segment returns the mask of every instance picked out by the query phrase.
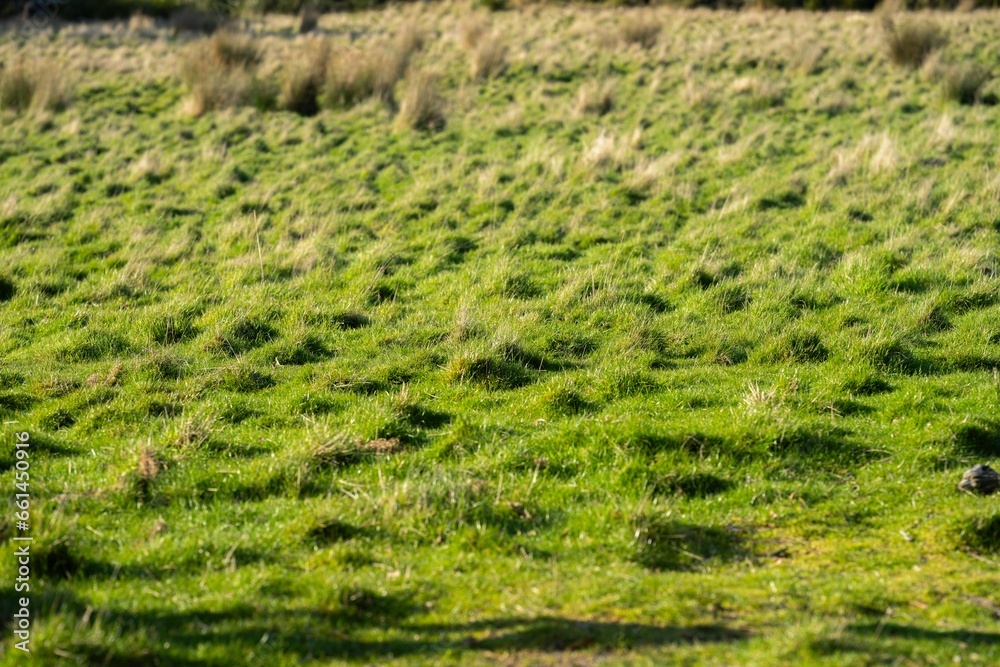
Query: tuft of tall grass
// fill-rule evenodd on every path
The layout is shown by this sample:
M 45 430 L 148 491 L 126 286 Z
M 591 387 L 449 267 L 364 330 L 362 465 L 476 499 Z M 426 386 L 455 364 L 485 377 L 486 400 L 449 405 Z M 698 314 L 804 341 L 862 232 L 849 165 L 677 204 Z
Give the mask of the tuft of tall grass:
M 477 46 L 481 38 L 487 34 L 489 30 L 489 23 L 484 17 L 478 14 L 470 14 L 461 20 L 458 27 L 458 40 L 461 47 L 469 52 Z
M 630 12 L 621 24 L 620 31 L 622 40 L 628 45 L 634 44 L 647 49 L 652 47 L 656 42 L 658 36 L 662 29 L 662 25 L 650 14 L 643 12 Z
M 180 67 L 180 78 L 189 92 L 187 107 L 191 116 L 199 116 L 208 111 L 262 103 L 266 93 L 255 73 L 261 58 L 261 52 L 251 39 L 228 32 L 222 32 L 212 37 L 198 42 L 182 56 Z
M 958 64 L 956 65 L 946 65 L 936 68 L 935 77 L 940 83 L 943 95 L 948 99 L 967 105 L 973 104 L 978 101 L 983 88 L 990 78 L 990 71 L 983 66 L 971 64 Z
M 372 48 L 366 51 L 358 49 L 341 50 L 332 56 L 327 66 L 325 83 L 321 94 L 322 106 L 330 108 L 346 108 L 372 98 L 387 101 L 392 99 L 395 86 L 405 73 L 409 56 L 390 47 L 388 48 Z
M 425 37 L 415 22 L 406 22 L 399 30 L 396 34 L 394 40 L 394 48 L 400 53 L 408 57 L 414 53 L 423 49 L 425 41 Z
M 278 108 L 295 112 L 301 115 L 310 116 L 319 112 L 319 99 L 326 81 L 329 62 L 329 49 L 325 40 L 316 44 L 291 68 L 285 72 L 278 98 Z
M 481 38 L 476 45 L 470 52 L 469 66 L 471 78 L 475 80 L 487 80 L 495 77 L 503 72 L 507 64 L 507 47 L 495 33 Z
M 889 16 L 883 16 L 882 23 L 890 59 L 894 64 L 912 69 L 919 68 L 930 54 L 944 46 L 947 39 L 940 27 L 928 21 L 920 21 L 914 20 L 898 21 Z
M 58 70 L 39 64 L 25 65 L 21 60 L 12 65 L 0 66 L 0 107 L 21 113 L 29 110 L 42 111 L 57 111 L 66 107 L 68 98 L 63 80 Z
M 605 82 L 591 81 L 583 84 L 578 91 L 576 103 L 576 111 L 580 114 L 590 114 L 600 116 L 607 114 L 614 109 L 614 87 L 611 83 Z
M 434 72 L 424 71 L 417 71 L 410 74 L 407 78 L 403 97 L 396 122 L 398 127 L 419 130 L 441 130 L 446 124 L 445 108 L 445 102 L 440 92 L 438 76 Z

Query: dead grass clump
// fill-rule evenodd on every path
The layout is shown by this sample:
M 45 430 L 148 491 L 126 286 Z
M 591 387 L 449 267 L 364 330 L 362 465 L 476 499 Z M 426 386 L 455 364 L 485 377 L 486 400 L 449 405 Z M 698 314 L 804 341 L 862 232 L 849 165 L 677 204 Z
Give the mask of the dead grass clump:
M 742 77 L 735 80 L 731 85 L 730 89 L 735 95 L 747 97 L 752 106 L 759 108 L 767 108 L 780 105 L 784 101 L 785 92 L 783 87 L 779 84 L 754 77 Z
M 325 84 L 322 93 L 323 106 L 331 108 L 346 108 L 372 98 L 387 101 L 392 99 L 395 86 L 405 73 L 409 58 L 395 49 L 377 46 L 366 51 L 354 49 L 340 51 L 332 57 L 327 67 Z
M 480 39 L 476 45 L 470 52 L 470 75 L 475 80 L 487 80 L 495 77 L 503 72 L 507 64 L 507 47 L 496 34 L 491 34 Z
M 634 44 L 648 49 L 654 45 L 663 26 L 650 14 L 643 12 L 630 12 L 623 21 L 620 28 L 621 37 L 625 44 L 630 45 Z
M 577 97 L 576 110 L 579 114 L 589 114 L 601 116 L 613 110 L 614 106 L 614 87 L 611 83 L 605 82 L 592 81 L 583 84 L 578 91 Z
M 445 110 L 445 102 L 440 92 L 438 76 L 434 73 L 426 71 L 412 72 L 407 78 L 406 85 L 396 122 L 398 127 L 419 130 L 426 130 L 431 131 L 443 129 L 446 123 Z
M 928 21 L 920 21 L 914 20 L 898 21 L 889 16 L 884 16 L 882 22 L 890 59 L 894 64 L 912 69 L 919 68 L 930 54 L 939 49 L 947 42 L 947 38 L 939 26 Z
M 469 52 L 476 47 L 482 37 L 488 33 L 489 29 L 489 22 L 484 16 L 477 14 L 472 14 L 463 18 L 460 22 L 458 28 L 458 40 L 461 47 Z
M 131 475 L 131 490 L 140 501 L 148 501 L 152 498 L 154 483 L 164 466 L 153 450 L 147 446 L 140 450 L 136 466 Z
M 320 97 L 326 81 L 329 62 L 329 49 L 326 42 L 322 41 L 312 47 L 303 58 L 285 72 L 278 98 L 279 108 L 307 116 L 315 115 L 319 110 Z
M 34 77 L 29 74 L 22 62 L 11 66 L 4 67 L 0 72 L 0 107 L 20 112 L 30 108 L 36 86 Z
M 259 102 L 264 90 L 254 74 L 261 59 L 261 53 L 251 39 L 230 33 L 221 33 L 211 38 L 199 41 L 182 56 L 180 70 L 180 76 L 189 93 L 187 109 L 191 115 L 198 116 L 208 111 L 241 106 Z
M 630 148 L 627 142 L 612 135 L 602 131 L 586 151 L 583 156 L 583 162 L 587 167 L 598 170 L 620 169 L 627 163 L 630 153 Z
M 407 57 L 423 49 L 425 40 L 423 34 L 415 22 L 408 22 L 402 26 L 396 34 L 394 40 L 394 45 L 397 52 Z
M 208 41 L 209 57 L 215 62 L 226 68 L 254 68 L 260 63 L 262 55 L 259 49 L 251 38 L 232 32 L 222 32 Z
M 215 416 L 204 414 L 186 416 L 178 425 L 173 436 L 172 445 L 182 449 L 196 449 L 207 443 L 211 438 L 215 429 Z
M 967 105 L 975 104 L 979 100 L 981 92 L 990 78 L 990 71 L 983 66 L 971 64 L 959 64 L 955 65 L 944 65 L 937 68 L 934 76 L 940 83 L 943 95 L 948 99 Z
M 29 110 L 42 111 L 57 111 L 66 107 L 68 98 L 61 74 L 56 69 L 39 65 L 25 65 L 22 61 L 6 66 L 0 65 L 0 108 L 12 110 L 21 113 Z

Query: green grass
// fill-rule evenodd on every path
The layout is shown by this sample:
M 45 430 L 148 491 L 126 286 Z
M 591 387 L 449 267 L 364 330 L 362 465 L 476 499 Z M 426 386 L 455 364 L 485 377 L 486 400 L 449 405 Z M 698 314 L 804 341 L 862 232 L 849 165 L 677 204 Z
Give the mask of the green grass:
M 312 117 L 262 104 L 189 114 L 180 65 L 191 38 L 130 33 L 124 25 L 70 26 L 26 41 L 12 32 L 0 36 L 0 59 L 71 84 L 67 108 L 19 107 L 0 111 L 0 479 L 12 495 L 15 432 L 32 433 L 34 654 L 24 660 L 5 625 L 0 663 L 145 665 L 462 664 L 920 665 L 1000 662 L 997 501 L 959 493 L 961 471 L 1000 453 L 1000 154 L 997 142 L 996 72 L 1000 14 L 926 15 L 949 39 L 921 70 L 893 65 L 878 16 L 552 8 L 497 13 L 483 32 L 503 48 L 505 67 L 474 78 L 457 6 L 436 5 L 322 18 L 318 34 L 297 38 L 294 17 L 253 23 L 257 81 L 276 92 L 317 39 L 353 39 L 360 53 L 418 25 L 423 45 L 392 92 L 343 106 L 305 105 Z M 5 624 L 15 606 L 12 514 L 1 518 L 0 604 Z M 978 72 L 973 95 L 956 94 L 934 69 L 942 63 Z M 623 40 L 645 23 L 661 26 L 654 39 Z M 614 103 L 585 104 L 606 89 Z

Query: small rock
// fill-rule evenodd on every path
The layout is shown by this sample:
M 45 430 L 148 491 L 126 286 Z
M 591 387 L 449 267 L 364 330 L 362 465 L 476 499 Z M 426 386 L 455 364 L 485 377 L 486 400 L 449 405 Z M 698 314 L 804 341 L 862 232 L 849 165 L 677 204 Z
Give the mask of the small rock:
M 988 465 L 982 464 L 978 464 L 965 472 L 958 486 L 960 490 L 983 495 L 989 495 L 995 493 L 1000 487 L 1000 475 Z

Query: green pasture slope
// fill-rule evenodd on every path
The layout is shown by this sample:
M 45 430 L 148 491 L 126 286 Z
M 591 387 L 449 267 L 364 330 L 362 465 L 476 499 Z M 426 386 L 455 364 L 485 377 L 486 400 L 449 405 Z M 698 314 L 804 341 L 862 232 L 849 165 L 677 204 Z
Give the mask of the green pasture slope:
M 8 105 L 0 117 L 0 478 L 3 491 L 0 663 L 47 665 L 835 665 L 1000 665 L 1000 496 L 974 497 L 955 488 L 964 468 L 1000 453 L 1000 13 L 925 15 L 946 37 L 914 68 L 891 62 L 880 15 L 534 8 L 471 19 L 465 6 L 443 4 L 322 17 L 319 33 L 299 37 L 293 17 L 244 24 L 264 53 L 258 76 L 274 85 L 321 38 L 370 50 L 404 26 L 418 26 L 424 42 L 390 97 L 299 115 L 268 104 L 192 112 L 176 64 L 195 38 L 147 23 L 55 26 L 28 37 L 9 28 L 0 35 L 0 59 L 8 73 L 21 62 L 37 87 L 61 78 L 63 104 Z M 30 432 L 32 655 L 13 648 L 15 433 Z M 437 72 L 444 127 L 414 131 L 399 120 L 408 83 L 431 69 Z M 474 79 L 463 42 L 476 19 L 500 46 L 497 67 Z

